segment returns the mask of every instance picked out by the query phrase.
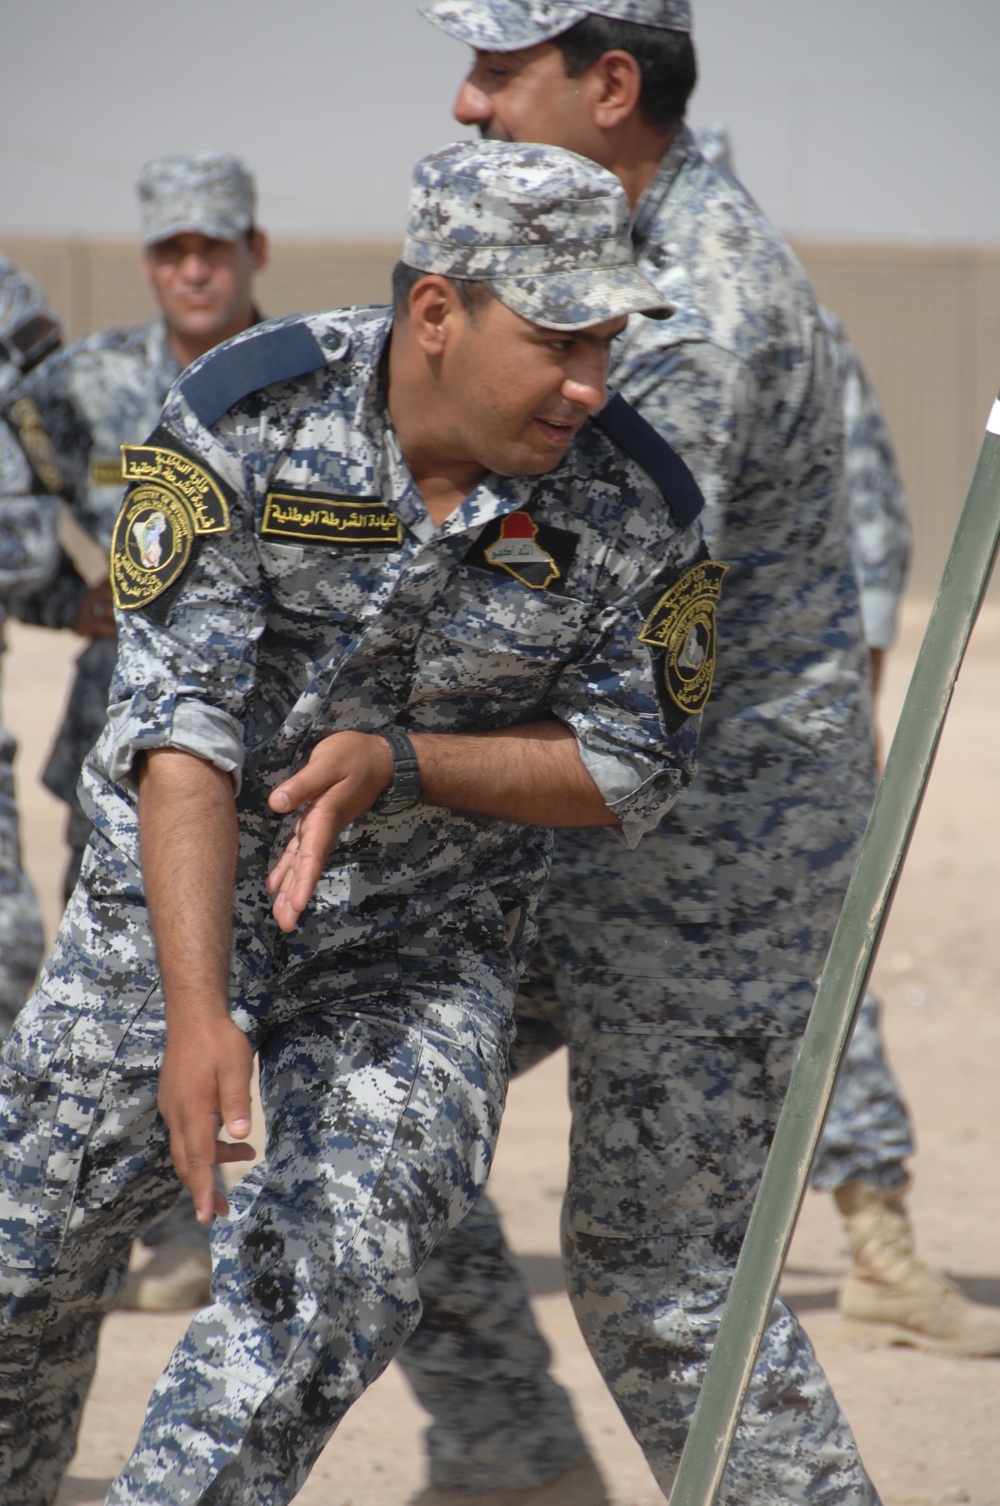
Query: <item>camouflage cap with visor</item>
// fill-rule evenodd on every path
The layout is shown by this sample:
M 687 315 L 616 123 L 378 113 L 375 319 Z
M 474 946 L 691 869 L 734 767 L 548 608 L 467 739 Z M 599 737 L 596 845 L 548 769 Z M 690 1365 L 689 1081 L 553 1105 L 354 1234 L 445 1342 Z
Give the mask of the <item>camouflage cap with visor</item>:
M 254 224 L 255 188 L 253 176 L 240 159 L 233 155 L 201 152 L 189 154 L 173 154 L 149 160 L 142 168 L 135 187 L 140 207 L 142 242 L 147 246 L 182 233 L 199 233 L 218 240 L 234 241 L 244 237 Z
M 556 147 L 482 141 L 453 144 L 422 159 L 414 170 L 402 261 L 414 269 L 482 283 L 506 306 L 533 323 L 556 330 L 580 329 L 635 312 L 663 318 L 674 310 L 635 264 L 629 232 L 630 205 L 618 177 L 590 160 Z
M 430 0 L 418 7 L 422 15 L 455 38 L 480 51 L 505 52 L 528 48 L 551 40 L 589 16 L 598 16 L 661 29 L 691 33 L 690 0 L 594 0 L 586 5 L 573 0 Z

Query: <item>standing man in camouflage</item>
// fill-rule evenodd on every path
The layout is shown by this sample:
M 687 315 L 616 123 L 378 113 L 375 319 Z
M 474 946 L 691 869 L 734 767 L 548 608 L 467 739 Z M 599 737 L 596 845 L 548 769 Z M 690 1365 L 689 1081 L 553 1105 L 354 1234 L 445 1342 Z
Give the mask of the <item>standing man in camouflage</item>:
M 194 1318 L 156 1390 L 133 1456 L 108 1499 L 116 1505 L 290 1500 L 345 1410 L 403 1343 L 419 1312 L 415 1273 L 444 1232 L 482 1191 L 502 1111 L 513 1001 L 548 868 L 550 825 L 596 823 L 632 846 L 666 814 L 692 775 L 700 716 L 714 671 L 714 614 L 724 569 L 709 558 L 698 522 L 701 498 L 684 465 L 621 399 L 605 405 L 610 347 L 629 315 L 670 305 L 636 268 L 628 241 L 629 203 L 616 177 L 584 159 L 546 147 L 464 143 L 417 164 L 394 309 L 337 310 L 250 329 L 186 371 L 168 398 L 157 430 L 125 451 L 126 494 L 111 548 L 120 648 L 106 730 L 88 758 L 82 791 L 94 831 L 49 964 L 5 1047 L 0 1083 L 0 1492 L 5 1506 L 44 1506 L 73 1448 L 99 1324 L 120 1278 L 131 1236 L 176 1194 L 172 1159 L 205 1221 L 229 1210 L 214 1186 L 213 1161 L 247 1158 L 251 1059 L 258 1052 L 267 1157 L 237 1183 L 232 1217 L 215 1222 L 212 1305 Z
M 952 1280 L 919 1258 L 906 1200 L 910 1178 L 905 1162 L 914 1150 L 908 1114 L 887 1059 L 879 1026 L 879 1000 L 871 989 L 864 997 L 813 1169 L 812 1186 L 831 1192 L 845 1225 L 853 1260 L 840 1292 L 840 1308 L 845 1317 L 877 1326 L 894 1340 L 952 1355 L 993 1356 L 1000 1354 L 1000 1308 L 970 1301 Z M 825 308 L 820 311 L 844 370 L 845 453 L 853 554 L 860 585 L 864 638 L 868 647 L 874 703 L 880 687 L 885 656 L 894 640 L 910 554 L 909 516 L 892 444 L 875 392 L 841 322 Z
M 36 282 L 0 254 L 0 657 L 4 653 L 3 620 L 25 598 L 39 591 L 49 591 L 62 571 L 75 576 L 61 552 L 58 535 L 58 494 L 62 480 L 36 412 L 15 394 L 19 381 L 58 346 L 61 332 Z M 22 863 L 13 769 L 16 744 L 10 732 L 0 724 L 0 1041 L 5 1037 L 30 990 L 43 955 L 44 935 L 38 902 Z M 76 576 L 68 611 L 75 618 L 86 587 Z
M 185 367 L 219 343 L 251 326 L 259 318 L 253 303 L 253 276 L 267 262 L 267 236 L 255 225 L 255 188 L 252 176 L 238 157 L 201 153 L 159 157 L 144 165 L 137 182 L 146 275 L 161 311 L 149 324 L 87 336 L 51 359 L 26 386 L 57 449 L 74 515 L 107 557 L 122 492 L 121 446 L 141 439 L 153 429 L 169 389 Z M 71 854 L 66 877 L 66 898 L 73 890 L 91 828 L 76 791 L 84 759 L 104 728 L 116 647 L 112 633 L 92 639 L 78 659 L 65 716 L 43 777 L 48 788 L 69 806 L 67 838 Z M 130 1277 L 122 1296 L 123 1305 L 151 1310 L 185 1308 L 207 1300 L 211 1273 L 207 1231 L 196 1224 L 189 1198 L 183 1198 L 173 1213 L 143 1236 L 153 1256 Z M 110 606 L 97 602 L 97 630 L 110 630 Z
M 568 1035 L 572 1126 L 564 1247 L 571 1298 L 589 1347 L 666 1495 L 673 1479 L 791 1070 L 873 795 L 874 756 L 869 685 L 847 517 L 838 363 L 804 274 L 785 243 L 736 180 L 704 159 L 682 119 L 696 77 L 688 0 L 431 0 L 422 13 L 476 52 L 455 115 L 493 139 L 552 142 L 590 156 L 619 175 L 634 207 L 632 234 L 640 265 L 678 310 L 657 329 L 632 327 L 617 347 L 611 382 L 685 458 L 706 497 L 706 527 L 714 552 L 731 567 L 719 619 L 720 644 L 729 649 L 704 726 L 699 776 L 687 798 L 636 854 L 618 852 L 598 833 L 561 833 L 542 911 L 538 960 L 517 1012 L 521 1052 Z M 426 1316 L 401 1361 L 435 1422 L 429 1435 L 432 1484 L 418 1499 L 427 1506 L 599 1506 L 607 1495 L 570 1415 L 545 1381 L 527 1303 L 488 1203 L 447 1238 L 420 1276 Z M 859 1506 L 877 1499 L 803 1329 L 779 1301 L 765 1336 L 720 1497 L 727 1506 Z
M 137 183 L 146 279 L 153 290 L 161 312 L 147 324 L 90 335 L 65 348 L 27 383 L 24 391 L 36 404 L 59 455 L 74 513 L 106 556 L 122 497 L 121 445 L 137 441 L 153 429 L 170 387 L 186 366 L 220 342 L 247 328 L 259 318 L 253 303 L 253 275 L 267 262 L 267 237 L 255 224 L 255 188 L 252 176 L 239 158 L 227 155 L 200 153 L 154 158 L 142 168 Z M 64 897 L 72 892 L 91 828 L 75 793 L 84 759 L 103 729 L 116 650 L 113 640 L 93 641 L 79 658 L 68 707 L 43 779 L 49 789 L 69 806 L 67 838 L 71 851 Z

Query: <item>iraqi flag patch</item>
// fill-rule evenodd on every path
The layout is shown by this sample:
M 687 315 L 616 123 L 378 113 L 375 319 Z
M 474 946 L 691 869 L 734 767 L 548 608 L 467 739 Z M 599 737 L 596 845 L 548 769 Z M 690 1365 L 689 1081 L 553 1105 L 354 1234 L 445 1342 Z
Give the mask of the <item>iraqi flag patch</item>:
M 520 510 L 504 515 L 487 526 L 465 558 L 467 564 L 512 577 L 530 589 L 562 592 L 579 543 L 578 536 L 568 531 L 537 523 L 527 511 Z

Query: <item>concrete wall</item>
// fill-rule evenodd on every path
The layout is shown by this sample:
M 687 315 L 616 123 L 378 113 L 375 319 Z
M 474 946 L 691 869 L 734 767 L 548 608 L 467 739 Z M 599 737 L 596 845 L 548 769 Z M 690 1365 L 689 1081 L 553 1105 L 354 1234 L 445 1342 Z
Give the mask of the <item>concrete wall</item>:
M 980 445 L 987 414 L 1000 386 L 1000 248 L 926 247 L 804 242 L 796 247 L 823 301 L 839 314 L 851 333 L 880 396 L 896 443 L 915 522 L 916 546 L 912 588 L 917 595 L 935 590 Z M 54 307 L 67 321 L 69 337 L 150 317 L 154 305 L 143 279 L 138 246 L 132 242 L 10 237 L 2 249 L 39 279 Z M 390 270 L 398 254 L 398 242 L 278 241 L 273 245 L 271 265 L 259 279 L 259 304 L 270 315 L 387 300 Z

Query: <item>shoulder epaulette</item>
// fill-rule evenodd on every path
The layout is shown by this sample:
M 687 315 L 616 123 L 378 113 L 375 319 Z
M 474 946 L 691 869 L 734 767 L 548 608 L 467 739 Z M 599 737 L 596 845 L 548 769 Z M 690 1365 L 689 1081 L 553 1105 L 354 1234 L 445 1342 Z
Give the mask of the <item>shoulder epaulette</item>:
M 592 420 L 635 460 L 662 492 L 680 526 L 685 528 L 698 517 L 704 506 L 704 499 L 695 479 L 684 461 L 662 436 L 619 394 L 615 394 L 600 412 L 594 415 Z
M 234 344 L 228 344 L 208 357 L 195 372 L 181 378 L 181 389 L 192 410 L 205 425 L 210 426 L 242 398 L 272 384 L 308 374 L 326 365 L 326 356 L 307 325 L 300 321 L 264 330 Z

